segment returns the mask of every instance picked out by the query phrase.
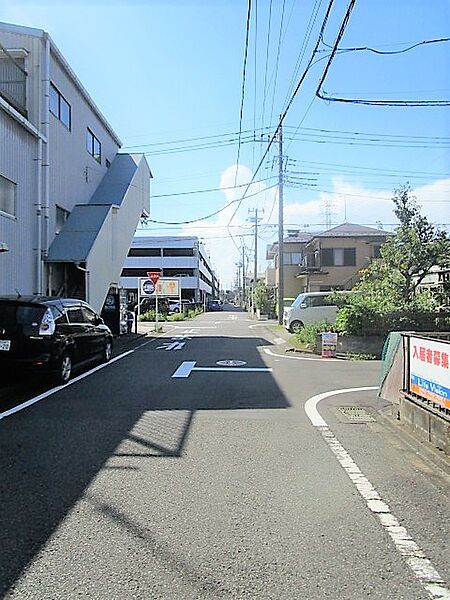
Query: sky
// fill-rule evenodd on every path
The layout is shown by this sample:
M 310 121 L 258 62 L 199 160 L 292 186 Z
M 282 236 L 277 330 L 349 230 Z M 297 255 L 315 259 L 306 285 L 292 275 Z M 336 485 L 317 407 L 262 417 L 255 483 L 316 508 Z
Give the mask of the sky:
M 450 101 L 450 41 L 434 42 L 450 36 L 450 2 L 446 0 L 357 0 L 320 90 L 328 98 L 399 101 L 401 106 L 370 105 L 319 99 L 316 94 L 349 1 L 335 0 L 313 63 L 298 90 L 294 93 L 316 45 L 329 0 L 252 0 L 247 37 L 248 0 L 130 0 L 125 3 L 114 0 L 64 1 L 0 0 L 0 21 L 43 29 L 48 32 L 129 152 L 144 152 L 152 172 L 150 220 L 138 235 L 198 235 L 203 239 L 224 289 L 232 286 L 243 253 L 250 272 L 253 268 L 254 237 L 254 210 L 258 208 L 258 271 L 264 271 L 266 247 L 277 239 L 279 141 L 267 148 L 283 113 L 284 230 L 318 231 L 347 221 L 391 230 L 396 225 L 392 202 L 393 190 L 409 182 L 424 212 L 433 222 L 450 228 L 450 106 L 405 106 L 404 101 Z

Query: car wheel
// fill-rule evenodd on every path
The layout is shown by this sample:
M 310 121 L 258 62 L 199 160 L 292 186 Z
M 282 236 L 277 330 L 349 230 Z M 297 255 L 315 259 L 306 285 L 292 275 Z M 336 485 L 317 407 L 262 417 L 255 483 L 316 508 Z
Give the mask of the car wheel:
M 302 322 L 300 321 L 293 321 L 290 325 L 290 329 L 291 333 L 296 333 L 300 331 L 304 326 Z
M 71 376 L 72 372 L 72 358 L 69 352 L 64 352 L 59 362 L 58 369 L 56 376 L 57 382 L 62 385 L 66 384 L 69 380 Z
M 111 339 L 107 339 L 105 343 L 105 345 L 103 353 L 103 362 L 109 362 L 111 358 L 112 354 L 112 343 Z

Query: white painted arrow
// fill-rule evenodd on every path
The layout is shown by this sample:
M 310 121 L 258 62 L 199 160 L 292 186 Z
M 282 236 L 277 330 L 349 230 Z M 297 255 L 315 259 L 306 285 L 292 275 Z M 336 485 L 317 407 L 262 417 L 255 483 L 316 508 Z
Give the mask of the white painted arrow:
M 273 372 L 271 368 L 263 367 L 265 368 L 239 367 L 196 367 L 196 361 L 184 361 L 177 369 L 172 376 L 172 378 L 188 378 L 192 371 L 215 372 L 259 372 L 266 373 Z

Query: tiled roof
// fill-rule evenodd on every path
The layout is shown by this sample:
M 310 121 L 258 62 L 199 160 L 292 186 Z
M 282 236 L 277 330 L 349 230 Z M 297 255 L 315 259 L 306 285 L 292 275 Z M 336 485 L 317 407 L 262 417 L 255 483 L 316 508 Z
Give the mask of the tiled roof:
M 387 236 L 389 232 L 379 229 L 351 223 L 342 224 L 315 235 L 314 237 L 326 238 L 337 237 L 364 237 L 373 236 L 378 237 L 383 236 Z

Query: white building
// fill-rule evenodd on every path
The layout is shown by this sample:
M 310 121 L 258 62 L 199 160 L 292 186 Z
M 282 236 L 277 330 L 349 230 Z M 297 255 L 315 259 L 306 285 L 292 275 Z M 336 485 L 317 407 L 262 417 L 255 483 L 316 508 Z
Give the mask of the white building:
M 203 245 L 197 237 L 158 237 L 143 236 L 134 238 L 123 267 L 120 285 L 132 294 L 137 293 L 139 278 L 146 278 L 148 271 L 160 271 L 162 277 L 179 278 L 182 298 L 201 303 L 209 298 L 218 297 L 219 289 L 219 282 L 212 268 L 210 260 Z
M 148 214 L 151 173 L 143 155 L 118 154 L 121 142 L 47 33 L 37 29 L 0 23 L 0 250 L 0 295 L 19 293 L 74 296 L 84 298 L 100 311 L 109 288 L 118 286 L 121 269 L 141 215 Z

